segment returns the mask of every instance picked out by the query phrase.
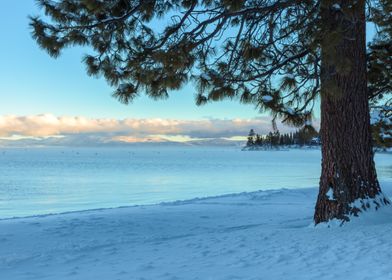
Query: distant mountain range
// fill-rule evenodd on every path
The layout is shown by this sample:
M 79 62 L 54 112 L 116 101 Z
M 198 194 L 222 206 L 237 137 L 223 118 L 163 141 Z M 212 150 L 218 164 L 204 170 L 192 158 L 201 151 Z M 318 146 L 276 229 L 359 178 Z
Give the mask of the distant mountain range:
M 4 139 L 0 139 L 0 147 L 73 147 L 117 147 L 140 146 L 217 146 L 221 146 L 230 147 L 228 146 L 238 147 L 242 146 L 246 143 L 243 141 L 236 141 L 217 138 L 216 139 L 194 140 L 183 142 L 177 142 L 164 139 L 160 139 L 152 141 L 138 142 L 127 142 L 110 140 L 109 142 L 105 137 L 97 136 L 82 136 L 80 135 L 76 136 L 70 135 L 72 136 L 60 137 L 51 137 L 39 139 L 37 138 L 26 138 L 14 140 Z

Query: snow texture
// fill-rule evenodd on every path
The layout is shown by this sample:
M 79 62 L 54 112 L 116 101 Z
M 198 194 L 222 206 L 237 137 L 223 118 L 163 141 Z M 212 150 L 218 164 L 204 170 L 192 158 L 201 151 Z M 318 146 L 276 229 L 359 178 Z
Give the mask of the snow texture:
M 341 227 L 331 227 L 331 223 L 315 227 L 311 225 L 317 188 L 291 190 L 286 189 L 237 194 L 146 206 L 139 206 L 66 213 L 62 214 L 0 220 L 0 279 L 12 280 L 45 279 L 67 280 L 78 279 L 234 279 L 322 279 L 392 279 L 392 267 L 390 263 L 392 248 L 392 207 L 386 206 L 377 211 L 369 211 Z M 392 194 L 392 183 L 383 184 L 383 189 Z
M 330 187 L 326 195 L 329 200 L 334 200 L 333 189 L 331 188 Z

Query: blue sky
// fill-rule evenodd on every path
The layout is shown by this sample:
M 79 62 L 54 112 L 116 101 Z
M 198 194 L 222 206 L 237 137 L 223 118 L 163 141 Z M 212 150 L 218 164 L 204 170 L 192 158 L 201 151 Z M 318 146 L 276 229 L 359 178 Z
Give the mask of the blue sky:
M 138 98 L 133 104 L 126 106 L 111 97 L 112 90 L 103 79 L 96 79 L 88 76 L 82 63 L 81 59 L 86 50 L 73 48 L 65 51 L 61 57 L 55 60 L 38 47 L 31 37 L 28 25 L 28 15 L 36 15 L 41 14 L 33 0 L 20 0 L 18 1 L 4 1 L 0 14 L 0 33 L 2 37 L 0 48 L 0 95 L 2 101 L 0 105 L 1 114 L 27 115 L 45 113 L 52 113 L 58 115 L 81 115 L 96 118 L 165 118 L 188 119 L 213 118 L 250 118 L 259 116 L 258 112 L 250 105 L 244 105 L 229 101 L 200 107 L 196 107 L 194 103 L 194 88 L 190 85 L 177 92 L 172 92 L 170 99 L 156 102 L 145 97 Z
M 61 136 L 80 134 L 102 134 L 106 130 L 110 137 L 129 137 L 129 139 L 143 139 L 150 138 L 159 139 L 164 135 L 174 138 L 189 137 L 204 138 L 221 137 L 233 137 L 245 134 L 253 127 L 261 133 L 265 133 L 272 129 L 268 117 L 256 111 L 253 106 L 240 104 L 234 101 L 218 102 L 197 108 L 194 102 L 194 90 L 191 84 L 180 90 L 172 93 L 168 100 L 155 101 L 142 96 L 127 106 L 111 97 L 112 90 L 103 79 L 92 78 L 87 75 L 81 60 L 86 49 L 77 48 L 67 49 L 58 59 L 54 59 L 38 47 L 31 37 L 30 33 L 28 16 L 41 14 L 34 0 L 19 0 L 17 1 L 3 1 L 0 13 L 0 32 L 1 36 L 0 51 L 0 138 L 38 137 Z M 142 133 L 140 129 L 140 123 L 149 127 Z M 36 135 L 35 131 L 41 131 L 43 135 Z

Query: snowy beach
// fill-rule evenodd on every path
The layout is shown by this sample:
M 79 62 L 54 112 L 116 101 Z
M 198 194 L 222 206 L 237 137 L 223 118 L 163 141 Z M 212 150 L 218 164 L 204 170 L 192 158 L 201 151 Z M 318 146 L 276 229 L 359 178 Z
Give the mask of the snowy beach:
M 392 267 L 389 262 L 392 255 L 392 208 L 387 206 L 376 213 L 368 213 L 344 226 L 328 228 L 312 226 L 320 164 L 320 150 L 305 150 L 243 152 L 235 148 L 183 148 L 127 149 L 6 149 L 0 156 L 0 240 L 0 280 L 66 280 L 193 279 L 299 279 L 392 279 Z M 392 198 L 391 153 L 376 153 L 376 162 L 380 180 L 387 195 Z
M 286 189 L 254 192 L 161 204 L 86 211 L 26 218 L 0 220 L 0 279 L 14 280 L 41 279 L 190 279 L 353 279 L 392 279 L 392 268 L 390 261 L 392 254 L 392 207 L 385 207 L 377 213 L 369 212 L 342 227 L 312 227 L 312 218 L 317 188 L 291 190 Z M 383 183 L 387 195 L 392 196 L 392 184 Z

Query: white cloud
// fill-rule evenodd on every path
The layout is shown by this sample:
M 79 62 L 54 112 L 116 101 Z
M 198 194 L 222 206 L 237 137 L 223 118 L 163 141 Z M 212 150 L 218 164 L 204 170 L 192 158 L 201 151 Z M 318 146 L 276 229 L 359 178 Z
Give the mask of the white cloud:
M 270 117 L 262 117 L 250 119 L 213 119 L 191 120 L 163 119 L 156 118 L 152 119 L 124 119 L 120 120 L 105 118 L 89 118 L 78 116 L 56 116 L 52 114 L 42 114 L 38 115 L 22 116 L 8 115 L 0 116 L 0 137 L 4 138 L 21 137 L 30 137 L 71 136 L 73 137 L 91 135 L 99 135 L 100 139 L 104 139 L 131 142 L 140 142 L 147 141 L 152 138 L 154 142 L 160 139 L 182 139 L 183 141 L 196 138 L 231 138 L 241 136 L 245 136 L 251 128 L 255 129 L 258 133 L 264 134 L 272 130 Z M 289 131 L 293 129 L 286 126 L 280 125 L 281 132 Z

